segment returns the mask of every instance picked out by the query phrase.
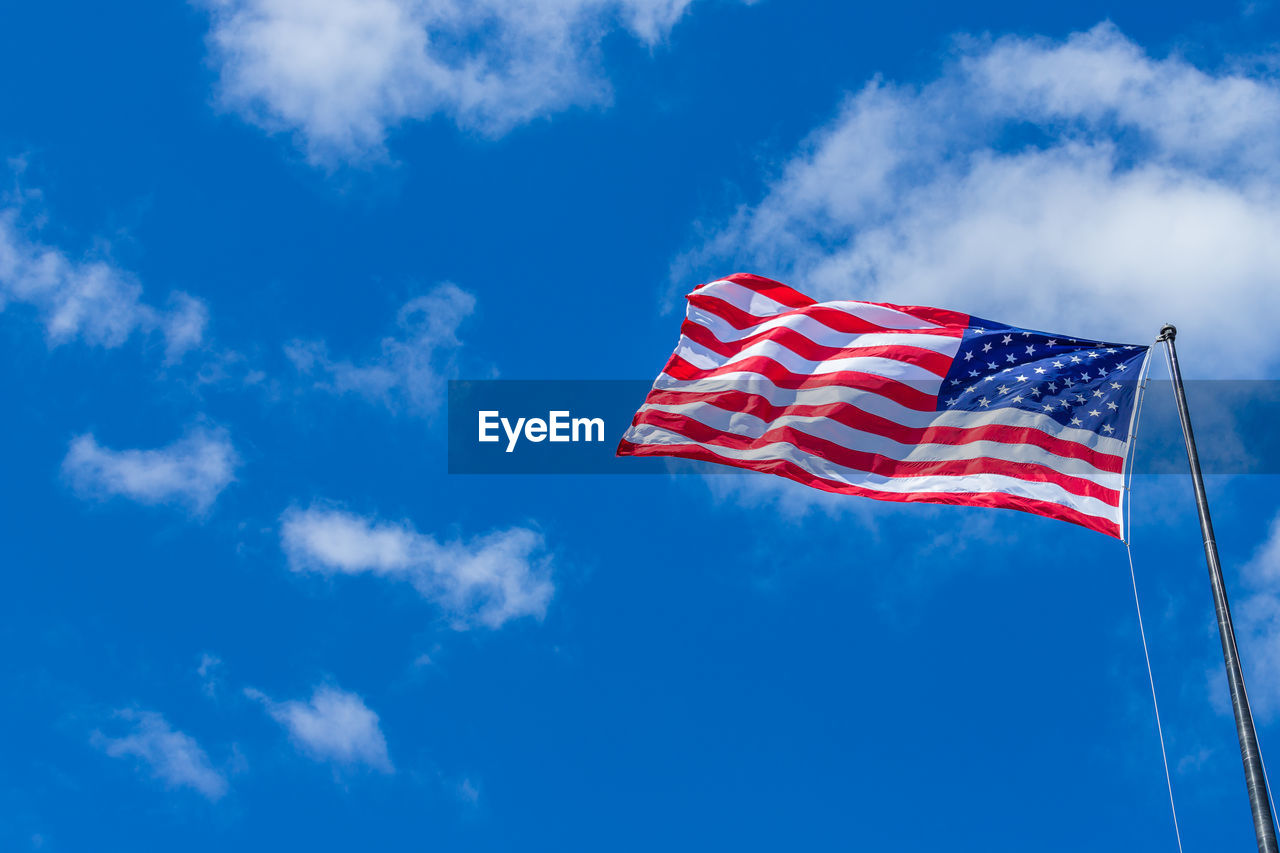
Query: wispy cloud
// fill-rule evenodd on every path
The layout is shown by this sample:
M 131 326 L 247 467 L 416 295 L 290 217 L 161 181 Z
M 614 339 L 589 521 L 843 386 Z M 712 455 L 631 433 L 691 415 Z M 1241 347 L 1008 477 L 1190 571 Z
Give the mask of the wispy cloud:
M 92 434 L 80 435 L 72 440 L 62 466 L 63 474 L 80 495 L 87 498 L 104 499 L 119 496 L 147 505 L 174 504 L 200 515 L 207 512 L 223 489 L 233 481 L 239 458 L 226 432 L 220 429 L 196 428 L 180 439 L 162 448 L 114 450 L 100 445 Z
M 135 334 L 159 334 L 163 341 L 166 361 L 172 364 L 203 343 L 209 313 L 203 302 L 183 292 L 173 293 L 167 308 L 159 308 L 143 301 L 143 289 L 132 274 L 101 258 L 79 257 L 63 249 L 41 243 L 23 221 L 23 204 L 0 204 L 0 312 L 9 304 L 30 306 L 43 323 L 49 345 L 56 346 L 76 340 L 110 349 L 121 345 Z
M 201 681 L 202 692 L 209 698 L 215 698 L 221 690 L 221 677 L 220 673 L 223 663 L 219 657 L 206 652 L 202 654 L 196 672 Z
M 475 624 L 496 628 L 513 619 L 524 616 L 542 617 L 554 591 L 543 537 L 536 531 L 519 526 L 467 541 L 442 542 L 418 531 L 407 522 L 388 522 L 336 509 L 315 506 L 305 509 L 290 508 L 281 518 L 281 543 L 292 570 L 337 575 L 367 574 L 407 581 L 422 595 L 445 610 L 459 629 Z
M 202 0 L 212 20 L 208 39 L 212 62 L 220 74 L 219 97 L 222 105 L 270 132 L 293 132 L 310 162 L 327 166 L 383 156 L 386 133 L 401 123 L 440 114 L 452 118 L 460 127 L 499 136 L 515 126 L 574 106 L 607 103 L 611 90 L 599 66 L 598 45 L 612 31 L 628 32 L 646 46 L 656 45 L 681 17 L 692 0 L 478 0 L 464 3 L 423 0 Z
M 119 737 L 111 737 L 95 730 L 90 739 L 94 745 L 113 758 L 131 759 L 170 788 L 191 788 L 212 801 L 218 801 L 228 792 L 227 778 L 212 765 L 208 755 L 190 735 L 172 728 L 163 716 L 157 712 L 126 709 L 117 712 L 115 717 L 133 723 L 131 732 Z
M 875 80 L 847 98 L 834 121 L 816 130 L 785 165 L 760 202 L 740 209 L 707 244 L 676 265 L 679 278 L 712 276 L 743 267 L 787 279 L 813 296 L 941 305 L 1012 323 L 1121 340 L 1148 341 L 1164 320 L 1183 321 L 1188 363 L 1241 376 L 1263 373 L 1280 360 L 1280 342 L 1252 318 L 1280 309 L 1280 200 L 1280 87 L 1272 77 L 1197 68 L 1179 57 L 1153 58 L 1107 23 L 1059 42 L 1041 39 L 962 40 L 939 78 L 919 88 Z
M 457 331 L 475 309 L 475 297 L 450 282 L 437 286 L 427 294 L 410 300 L 399 311 L 396 318 L 397 334 L 382 339 L 377 356 L 358 362 L 330 358 L 325 343 L 314 341 L 294 341 L 285 346 L 286 354 L 300 374 L 313 379 L 317 388 L 340 394 L 352 393 L 394 408 L 402 407 L 419 414 L 429 414 L 440 408 L 446 379 L 452 371 L 453 359 L 460 342 Z
M 315 688 L 309 700 L 276 702 L 261 692 L 250 688 L 245 690 L 246 695 L 262 703 L 270 716 L 287 730 L 291 739 L 299 749 L 314 760 L 330 762 L 343 767 L 365 766 L 386 773 L 394 772 L 377 714 L 367 707 L 359 695 L 328 685 L 320 685 Z
M 1244 664 L 1247 668 L 1252 710 L 1261 718 L 1273 719 L 1280 710 L 1280 513 L 1273 520 L 1267 537 L 1242 570 L 1241 577 L 1246 593 L 1242 599 L 1233 603 L 1233 615 Z M 1210 669 L 1212 694 L 1220 699 L 1227 694 L 1220 664 Z M 1229 713 L 1229 704 L 1218 702 L 1219 709 Z
M 454 788 L 457 798 L 462 802 L 470 806 L 474 807 L 479 804 L 481 793 L 480 788 L 469 778 L 464 778 L 454 786 Z

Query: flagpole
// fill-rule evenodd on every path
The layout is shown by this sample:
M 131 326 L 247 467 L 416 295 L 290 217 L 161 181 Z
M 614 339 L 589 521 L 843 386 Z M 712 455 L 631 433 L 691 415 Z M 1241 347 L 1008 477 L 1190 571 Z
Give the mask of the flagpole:
M 1214 601 L 1222 649 L 1259 853 L 1278 853 L 1276 833 L 1253 719 L 1245 686 L 1203 479 L 1175 346 L 1176 328 L 1172 325 L 1164 325 L 1157 340 L 1165 342 L 1178 412 L 1187 450 Z

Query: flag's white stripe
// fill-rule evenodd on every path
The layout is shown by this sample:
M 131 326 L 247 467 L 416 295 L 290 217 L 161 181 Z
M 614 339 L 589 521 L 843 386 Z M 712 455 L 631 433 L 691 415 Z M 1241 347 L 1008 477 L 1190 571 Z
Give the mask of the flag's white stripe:
M 765 340 L 754 343 L 732 356 L 724 356 L 682 336 L 675 350 L 676 354 L 697 368 L 707 370 L 729 366 L 755 356 L 767 357 L 793 373 L 808 375 L 821 375 L 847 371 L 867 373 L 909 383 L 925 393 L 936 395 L 941 387 L 942 378 L 938 375 L 914 363 L 876 356 L 859 356 L 822 360 L 807 359 L 775 341 Z
M 695 289 L 694 294 L 712 296 L 721 299 L 750 314 L 762 318 L 797 310 L 803 310 L 784 305 L 755 290 L 730 281 L 720 280 Z M 936 324 L 883 305 L 854 301 L 834 301 L 818 303 L 811 307 L 820 306 L 836 309 L 889 329 L 909 330 L 943 328 Z
M 795 390 L 778 387 L 767 377 L 752 372 L 740 371 L 705 379 L 684 380 L 662 373 L 654 383 L 654 389 L 698 393 L 716 393 L 735 391 L 759 395 L 777 407 L 846 403 L 906 427 L 921 428 L 936 426 L 971 428 L 989 425 L 1002 425 L 1037 429 L 1055 438 L 1073 442 L 1107 454 L 1124 456 L 1128 448 L 1126 441 L 1098 434 L 1089 429 L 1066 427 L 1047 415 L 1006 406 L 988 411 L 921 411 L 908 408 L 871 390 L 844 386 L 824 386 Z M 911 387 L 920 387 L 916 382 L 910 382 Z
M 890 438 L 859 430 L 825 417 L 783 415 L 768 422 L 748 413 L 727 411 L 705 403 L 692 403 L 674 406 L 647 404 L 640 410 L 664 411 L 687 417 L 723 433 L 757 440 L 768 430 L 788 427 L 814 437 L 827 440 L 850 450 L 877 454 L 903 462 L 960 461 L 982 458 L 999 459 L 1019 463 L 1041 465 L 1064 475 L 1086 479 L 1112 490 L 1118 490 L 1122 485 L 1121 474 L 1101 470 L 1084 460 L 1060 456 L 1037 446 L 1023 443 L 1014 444 L 985 440 L 956 445 L 929 443 L 902 443 Z
M 759 292 L 732 282 L 722 280 L 707 284 L 696 289 L 691 295 L 706 295 L 721 299 L 739 309 L 755 317 L 764 318 L 796 310 L 796 309 L 778 302 Z
M 812 318 L 802 314 L 793 314 L 773 318 L 739 331 L 720 316 L 691 304 L 686 315 L 690 321 L 707 329 L 720 341 L 729 343 L 779 328 L 792 329 L 817 345 L 838 348 L 885 346 L 908 346 L 931 350 L 953 357 L 960 346 L 961 338 L 935 334 L 915 334 L 909 331 L 852 334 L 836 331 Z
M 744 450 L 703 444 L 671 431 L 645 424 L 630 427 L 625 439 L 637 445 L 696 445 L 727 459 L 758 461 L 786 460 L 817 477 L 885 493 L 928 493 L 955 494 L 995 492 L 1023 498 L 1049 502 L 1074 509 L 1084 514 L 1120 524 L 1119 509 L 1095 498 L 1074 494 L 1055 484 L 1021 479 L 995 474 L 926 476 L 920 477 L 887 477 L 840 465 L 827 459 L 803 452 L 785 442 L 773 443 L 763 447 Z

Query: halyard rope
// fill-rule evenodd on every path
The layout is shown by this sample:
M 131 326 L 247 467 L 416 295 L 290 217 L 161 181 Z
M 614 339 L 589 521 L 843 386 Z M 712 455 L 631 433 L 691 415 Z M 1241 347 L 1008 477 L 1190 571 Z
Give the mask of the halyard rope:
M 1177 844 L 1179 853 L 1183 851 L 1179 824 L 1177 816 L 1164 736 L 1140 604 L 1131 547 L 1132 531 L 1131 523 L 1132 497 L 1131 487 L 1133 474 L 1136 445 L 1137 428 L 1141 411 L 1141 393 L 1147 385 L 1146 367 L 1145 363 L 1139 391 L 1138 410 L 1135 414 L 1133 429 L 1130 436 L 1131 447 L 1128 472 L 1125 485 L 1125 544 L 1141 639 L 1151 692 L 1161 751 L 1164 771 Z
M 1141 638 L 1151 690 L 1155 715 L 1160 742 L 1164 770 L 1179 853 L 1183 853 L 1179 826 L 1174 799 L 1165 743 L 1148 650 L 1138 596 L 1131 549 L 1130 544 L 1126 542 L 1126 550 L 1128 554 L 1131 579 L 1133 586 L 1135 606 L 1137 612 Z

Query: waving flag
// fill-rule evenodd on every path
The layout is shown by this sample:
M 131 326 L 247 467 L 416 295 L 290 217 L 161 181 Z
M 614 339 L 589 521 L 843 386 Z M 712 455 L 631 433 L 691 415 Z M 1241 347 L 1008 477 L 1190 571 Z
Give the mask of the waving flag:
M 1123 539 L 1122 505 L 1128 453 L 1148 347 L 1104 343 L 1016 328 L 943 309 L 850 301 L 816 302 L 784 284 L 753 275 L 737 274 L 698 287 L 690 295 L 680 341 L 622 440 L 617 455 L 687 457 L 780 475 L 822 490 L 879 499 L 1011 508 L 1068 521 Z

